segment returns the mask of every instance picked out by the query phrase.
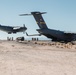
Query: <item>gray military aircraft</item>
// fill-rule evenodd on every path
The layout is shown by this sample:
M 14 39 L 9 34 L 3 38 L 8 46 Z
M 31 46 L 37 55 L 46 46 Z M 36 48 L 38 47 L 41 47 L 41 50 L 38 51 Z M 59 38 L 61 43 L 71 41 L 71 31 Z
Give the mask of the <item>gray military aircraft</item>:
M 26 29 L 27 30 L 28 29 L 24 26 L 26 25 L 24 23 L 23 27 L 17 27 L 19 26 L 14 27 L 12 26 L 8 26 L 0 25 L 0 30 L 7 32 L 9 34 L 13 33 L 22 32 L 24 33 Z
M 42 14 L 45 14 L 47 12 L 31 12 L 31 14 L 21 14 L 20 16 L 33 15 L 40 29 L 38 29 L 36 30 L 40 33 L 37 35 L 41 36 L 39 35 L 43 35 L 47 37 L 47 38 L 51 38 L 53 40 L 51 41 L 56 41 L 67 42 L 76 41 L 76 33 L 73 33 L 61 31 L 52 29 L 49 29 L 46 24 L 42 16 Z M 27 36 L 34 36 L 38 34 L 32 35 L 28 35 L 26 32 Z

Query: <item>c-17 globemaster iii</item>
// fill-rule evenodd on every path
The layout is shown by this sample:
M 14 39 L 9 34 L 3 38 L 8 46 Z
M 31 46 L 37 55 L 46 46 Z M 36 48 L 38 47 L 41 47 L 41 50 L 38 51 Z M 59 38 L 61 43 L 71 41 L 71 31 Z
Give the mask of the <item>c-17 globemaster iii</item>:
M 61 31 L 52 29 L 49 29 L 46 24 L 42 16 L 42 14 L 45 14 L 47 12 L 31 12 L 31 14 L 21 14 L 20 16 L 33 15 L 36 21 L 36 22 L 38 25 L 40 29 L 38 29 L 36 30 L 40 33 L 37 35 L 43 35 L 47 37 L 47 38 L 51 38 L 52 40 L 53 41 L 66 42 L 76 41 L 76 33 L 73 33 Z M 29 35 L 26 33 L 28 36 L 35 36 L 33 35 Z
M 9 34 L 13 33 L 22 32 L 24 33 L 26 29 L 27 30 L 28 29 L 24 26 L 26 25 L 24 23 L 23 27 L 17 27 L 19 26 L 13 27 L 15 26 L 10 26 L 0 25 L 0 30 L 3 31 L 7 32 Z

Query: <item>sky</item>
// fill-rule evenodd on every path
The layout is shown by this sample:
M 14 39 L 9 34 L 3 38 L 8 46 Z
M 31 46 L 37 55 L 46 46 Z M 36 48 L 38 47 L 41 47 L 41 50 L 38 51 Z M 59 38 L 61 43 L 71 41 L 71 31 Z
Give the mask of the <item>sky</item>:
M 23 26 L 23 24 L 25 24 L 27 28 L 28 28 L 26 32 L 29 34 L 35 34 L 39 33 L 35 30 L 40 28 L 38 26 L 36 23 L 34 18 L 32 17 L 34 16 L 19 16 L 19 14 L 23 14 L 32 12 L 34 11 L 47 12 L 47 14 L 42 15 L 48 27 L 48 28 L 53 29 L 64 31 L 67 31 L 76 32 L 76 0 L 0 0 L 0 23 L 1 25 L 12 26 Z M 15 37 L 13 38 L 24 36 L 26 38 L 30 38 L 26 36 L 27 35 L 22 33 L 12 34 L 7 34 L 6 32 L 0 31 L 0 39 L 6 39 L 8 37 Z M 46 38 L 43 36 L 42 36 L 42 37 Z

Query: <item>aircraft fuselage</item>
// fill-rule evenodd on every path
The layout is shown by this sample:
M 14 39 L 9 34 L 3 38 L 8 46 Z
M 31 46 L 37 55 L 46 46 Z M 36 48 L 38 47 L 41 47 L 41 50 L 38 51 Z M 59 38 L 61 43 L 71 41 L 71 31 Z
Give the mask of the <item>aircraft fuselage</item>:
M 66 35 L 64 32 L 64 31 L 55 30 L 51 29 L 47 28 L 49 29 L 38 29 L 37 31 L 41 34 L 47 37 L 48 38 L 50 38 L 54 41 L 66 41 L 67 42 L 76 40 L 76 35 L 74 34 L 70 34 Z
M 0 30 L 7 32 L 9 34 L 18 32 L 22 32 L 26 30 L 28 28 L 24 27 L 19 27 L 18 29 L 18 27 L 6 26 L 0 25 Z

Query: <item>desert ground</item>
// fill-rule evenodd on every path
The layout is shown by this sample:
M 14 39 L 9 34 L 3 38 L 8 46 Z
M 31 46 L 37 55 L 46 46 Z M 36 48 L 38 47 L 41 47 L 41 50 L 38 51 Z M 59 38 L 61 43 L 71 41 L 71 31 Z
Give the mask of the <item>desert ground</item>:
M 41 42 L 37 41 L 39 42 L 26 41 L 24 42 L 8 41 L 0 41 L 0 75 L 76 75 L 76 45 L 68 44 L 55 43 Z

